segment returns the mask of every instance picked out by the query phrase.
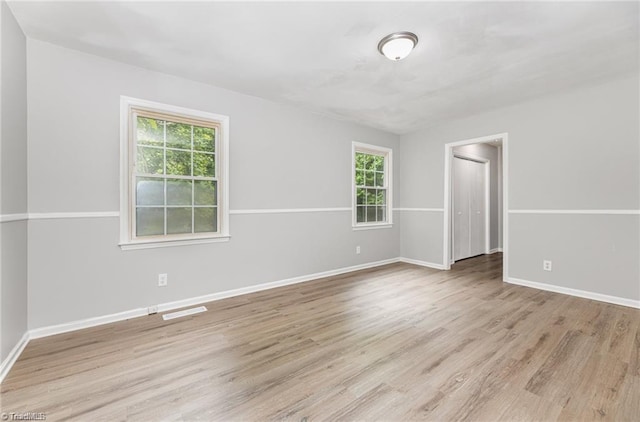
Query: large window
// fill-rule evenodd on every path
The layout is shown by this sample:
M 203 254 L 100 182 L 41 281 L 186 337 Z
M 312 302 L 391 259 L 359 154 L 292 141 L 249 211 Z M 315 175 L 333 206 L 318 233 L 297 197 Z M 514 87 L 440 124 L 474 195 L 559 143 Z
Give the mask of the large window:
M 123 129 L 124 143 L 123 166 L 126 170 L 126 182 L 123 186 L 123 201 L 127 203 L 121 205 L 122 233 L 122 246 L 166 246 L 179 243 L 194 243 L 224 239 L 228 237 L 227 222 L 227 189 L 226 182 L 228 117 L 128 98 L 123 98 Z
M 353 143 L 353 227 L 386 227 L 392 223 L 391 192 L 391 149 L 358 143 Z

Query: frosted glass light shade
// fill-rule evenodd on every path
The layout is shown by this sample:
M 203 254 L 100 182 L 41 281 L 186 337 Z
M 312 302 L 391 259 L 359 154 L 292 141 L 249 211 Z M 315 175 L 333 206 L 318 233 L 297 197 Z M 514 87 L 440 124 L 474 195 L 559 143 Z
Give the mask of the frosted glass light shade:
M 383 38 L 378 45 L 379 52 L 389 59 L 395 61 L 401 60 L 409 55 L 419 40 L 416 35 L 410 32 L 398 32 L 389 35 Z

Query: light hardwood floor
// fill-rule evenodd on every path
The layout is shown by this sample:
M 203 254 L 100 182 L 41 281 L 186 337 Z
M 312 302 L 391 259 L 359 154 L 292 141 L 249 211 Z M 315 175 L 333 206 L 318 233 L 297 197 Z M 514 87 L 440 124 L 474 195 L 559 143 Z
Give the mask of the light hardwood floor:
M 501 256 L 497 254 L 461 261 L 449 273 L 405 264 L 396 264 L 209 303 L 208 312 L 165 322 L 156 315 L 31 341 L 1 387 L 2 412 L 45 412 L 48 421 L 63 420 L 286 420 L 297 421 L 332 420 L 485 420 L 593 420 L 640 421 L 640 310 L 501 283 Z

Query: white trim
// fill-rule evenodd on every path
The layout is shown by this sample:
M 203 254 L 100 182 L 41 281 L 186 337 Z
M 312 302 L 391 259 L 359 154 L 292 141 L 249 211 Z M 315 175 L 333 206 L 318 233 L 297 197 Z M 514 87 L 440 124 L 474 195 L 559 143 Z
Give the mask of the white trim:
M 40 213 L 18 214 L 10 214 L 0 215 L 0 223 L 5 222 L 28 220 L 72 219 L 89 218 L 116 218 L 120 216 L 120 211 L 105 211 L 101 212 L 58 212 Z M 244 209 L 230 210 L 228 214 L 233 215 L 275 214 L 304 213 L 341 212 L 347 212 L 353 209 L 349 207 L 328 207 L 326 208 L 302 208 L 280 209 Z M 428 208 L 395 208 L 391 211 L 427 211 L 440 212 L 444 209 Z
M 501 149 L 502 153 L 501 158 L 501 169 L 502 167 L 501 179 L 503 188 L 501 197 L 502 199 L 502 239 L 503 265 L 503 280 L 508 278 L 509 261 L 508 258 L 509 232 L 509 214 L 508 216 L 509 203 L 508 199 L 509 195 L 509 149 L 508 134 L 504 132 L 504 137 L 502 140 Z
M 500 134 L 484 136 L 471 139 L 453 142 L 446 144 L 452 147 L 462 146 L 471 144 L 486 143 L 492 143 L 496 141 L 502 140 L 504 143 L 504 139 L 507 133 L 500 133 Z
M 42 213 L 28 213 L 28 220 L 54 219 L 64 219 L 87 218 L 110 218 L 119 217 L 120 213 L 117 211 L 106 211 L 104 212 L 64 212 Z
M 5 222 L 29 220 L 63 219 L 90 218 L 116 218 L 120 215 L 119 211 L 106 211 L 102 212 L 62 212 L 40 213 L 18 214 L 10 214 L 0 215 L 0 223 Z M 640 210 L 627 209 L 607 210 L 588 210 L 584 209 L 564 210 L 550 210 L 546 209 L 534 210 L 526 210 L 508 210 L 507 212 L 511 214 L 565 214 L 588 215 L 640 215 Z M 336 207 L 334 208 L 303 208 L 281 209 L 249 209 L 229 210 L 230 215 L 273 214 L 296 213 L 344 212 L 353 210 L 348 207 Z M 409 212 L 444 212 L 444 208 L 420 208 L 402 207 L 400 208 L 393 208 L 392 211 Z
M 10 222 L 21 221 L 25 221 L 29 219 L 29 215 L 25 213 L 22 213 L 18 214 L 8 214 L 0 215 L 0 223 Z
M 2 383 L 5 377 L 6 377 L 13 366 L 18 359 L 30 340 L 30 332 L 28 331 L 23 334 L 22 337 L 9 353 L 7 357 L 0 363 L 0 383 Z
M 176 240 L 157 240 L 145 242 L 140 241 L 120 244 L 119 245 L 122 250 L 132 250 L 151 249 L 169 247 L 183 246 L 203 244 L 214 243 L 227 242 L 230 240 L 230 236 L 218 236 L 214 237 L 197 238 Z
M 578 297 L 583 298 L 619 305 L 640 309 L 640 300 L 636 300 L 607 295 L 593 292 L 564 287 L 560 286 L 514 278 L 509 278 L 504 280 L 506 283 L 528 287 Z
M 442 212 L 445 210 L 442 208 L 410 208 L 404 207 L 402 208 L 395 208 L 392 210 L 397 211 L 418 212 Z
M 503 251 L 502 248 L 492 248 L 494 249 L 490 249 L 488 253 L 489 254 L 501 253 Z
M 502 158 L 501 162 L 504 171 L 502 171 L 503 183 L 503 213 L 502 248 L 504 253 L 503 266 L 503 278 L 505 281 L 508 277 L 508 240 L 509 236 L 508 211 L 508 157 L 508 133 L 499 134 L 448 143 L 444 144 L 444 211 L 443 216 L 444 220 L 443 237 L 443 267 L 447 270 L 451 268 L 451 216 L 451 171 L 453 155 L 453 148 L 458 146 L 482 143 L 492 143 L 498 140 L 502 140 Z
M 325 212 L 338 212 L 351 211 L 351 208 L 345 207 L 340 208 L 336 207 L 337 208 L 307 208 L 285 209 L 249 209 L 231 210 L 230 213 L 232 215 L 238 215 L 261 214 L 271 214 L 294 213 L 302 213 Z
M 445 270 L 444 266 L 442 264 L 438 264 L 419 260 L 408 258 L 401 257 L 399 260 L 400 262 L 412 264 L 425 267 L 441 270 Z
M 497 169 L 498 177 L 497 185 L 498 195 L 498 222 L 502 222 L 504 217 L 503 196 L 503 176 L 503 166 L 502 159 L 503 155 L 502 144 L 497 147 L 498 151 Z M 503 224 L 498 224 L 498 244 L 500 247 L 500 252 L 502 252 L 503 234 Z
M 393 224 L 383 223 L 371 224 L 361 223 L 361 224 L 357 226 L 352 228 L 353 231 L 369 230 L 393 228 Z
M 491 161 L 487 160 L 485 164 L 485 253 L 488 254 L 490 250 L 491 227 L 491 196 L 490 192 L 492 180 L 491 175 Z
M 557 210 L 546 209 L 530 210 L 523 209 L 519 210 L 508 210 L 508 213 L 513 214 L 572 214 L 576 215 L 580 214 L 593 215 L 640 215 L 640 210 L 628 209 L 611 209 L 607 210 L 601 209 L 555 209 Z
M 30 338 L 35 339 L 55 335 L 78 330 L 102 325 L 125 320 L 142 316 L 148 315 L 148 308 L 145 307 L 102 316 L 89 318 L 56 325 L 43 327 L 30 330 Z
M 276 281 L 205 295 L 166 303 L 157 305 L 159 313 L 223 299 L 270 289 L 309 281 L 389 264 L 399 262 L 400 258 L 393 258 L 384 260 L 347 267 Z M 113 314 L 85 319 L 61 324 L 34 329 L 30 331 L 30 339 L 39 338 L 68 332 L 110 323 L 143 316 L 149 316 L 148 307 L 144 307 Z

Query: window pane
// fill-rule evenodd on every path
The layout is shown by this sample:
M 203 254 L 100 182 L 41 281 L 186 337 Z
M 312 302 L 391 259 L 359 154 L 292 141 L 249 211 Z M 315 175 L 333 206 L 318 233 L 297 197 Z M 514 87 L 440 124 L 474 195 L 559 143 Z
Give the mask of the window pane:
M 164 205 L 164 183 L 163 179 L 138 177 L 136 180 L 136 205 Z
M 385 218 L 386 211 L 386 207 L 377 206 L 377 220 L 378 222 L 382 222 L 386 221 L 386 216 Z
M 376 203 L 376 189 L 367 189 L 366 199 L 366 203 L 368 204 L 375 205 Z
M 373 166 L 376 171 L 384 171 L 384 157 L 382 156 L 374 156 L 373 161 Z
M 356 186 L 364 186 L 365 184 L 365 174 L 363 170 L 357 170 L 356 173 Z
M 163 174 L 163 170 L 164 158 L 163 149 L 142 147 L 140 145 L 137 149 L 136 164 L 137 172 L 151 174 Z
M 376 199 L 376 204 L 379 205 L 386 205 L 386 190 L 377 190 Z
M 164 209 L 155 207 L 151 208 L 136 208 L 136 236 L 164 235 Z
M 137 143 L 143 145 L 150 145 L 163 146 L 164 142 L 164 121 L 142 117 L 137 117 Z
M 368 186 L 375 186 L 374 183 L 374 181 L 375 175 L 373 171 L 366 171 L 365 174 L 365 185 Z
M 358 169 L 363 169 L 365 168 L 366 158 L 366 154 L 360 153 L 356 153 L 355 162 L 355 168 Z
M 215 177 L 215 155 L 211 154 L 207 154 L 194 152 L 194 176 Z
M 168 175 L 178 175 L 191 176 L 191 152 L 181 151 L 167 150 L 166 153 L 167 164 L 166 165 Z
M 367 170 L 372 170 L 373 168 L 373 156 L 369 154 L 364 154 L 365 158 L 364 160 L 365 162 L 365 167 L 363 167 Z
M 217 208 L 214 207 L 208 208 L 195 208 L 194 210 L 195 232 L 199 233 L 208 232 L 217 232 Z
M 192 233 L 192 208 L 167 208 L 167 234 L 171 234 Z
M 211 128 L 200 127 L 194 126 L 194 150 L 197 150 L 209 152 L 215 152 L 215 129 Z
M 362 188 L 357 188 L 356 191 L 356 203 L 359 204 L 365 204 L 366 202 L 366 190 Z
M 384 173 L 382 172 L 376 172 L 375 175 L 375 185 L 373 186 L 377 186 L 381 187 L 384 186 Z
M 182 123 L 166 122 L 166 146 L 172 148 L 191 149 L 191 125 L 183 124 Z
M 366 221 L 369 222 L 376 222 L 376 207 L 374 206 L 368 206 L 366 209 Z
M 365 222 L 365 213 L 366 207 L 364 206 L 357 206 L 356 211 L 356 222 L 360 223 Z
M 172 179 L 167 179 L 167 205 L 192 205 L 192 181 L 188 180 Z
M 195 185 L 195 205 L 217 205 L 216 190 L 217 182 L 213 181 L 194 181 Z

